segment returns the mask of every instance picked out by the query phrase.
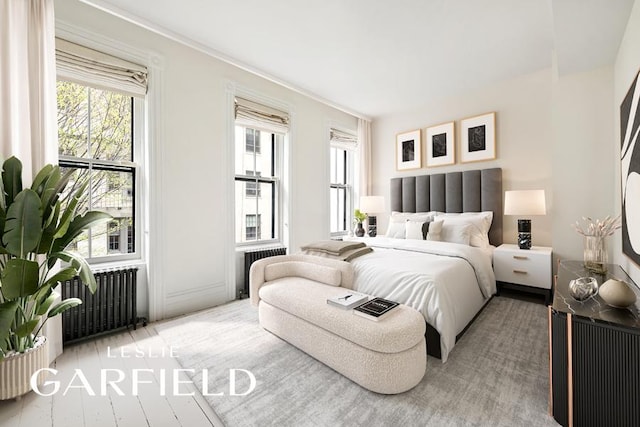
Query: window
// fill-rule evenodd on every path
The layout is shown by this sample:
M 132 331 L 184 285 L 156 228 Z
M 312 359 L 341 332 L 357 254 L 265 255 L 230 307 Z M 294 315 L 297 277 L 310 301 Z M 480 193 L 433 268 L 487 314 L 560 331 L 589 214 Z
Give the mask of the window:
M 247 182 L 246 185 L 246 196 L 249 197 L 260 197 L 260 186 L 258 186 L 256 182 Z M 248 176 L 261 176 L 261 172 L 258 171 L 248 170 L 246 172 L 247 177 Z
M 246 240 L 250 241 L 251 240 L 261 240 L 261 215 L 246 215 L 246 223 L 245 232 Z
M 245 149 L 247 153 L 253 153 L 260 154 L 260 132 L 256 130 L 252 129 L 247 129 L 245 136 L 246 140 L 245 145 Z
M 139 99 L 117 92 L 59 79 L 57 83 L 59 158 L 59 164 L 63 170 L 76 169 L 78 176 L 88 175 L 89 183 L 86 196 L 78 206 L 79 211 L 98 210 L 106 212 L 113 216 L 113 221 L 92 228 L 78 237 L 71 247 L 91 261 L 114 255 L 128 255 L 136 253 L 135 228 L 137 223 L 136 212 L 136 174 L 134 116 L 136 104 L 143 105 Z M 132 236 L 127 241 L 128 245 L 121 245 L 121 236 Z
M 238 221 L 236 235 L 236 243 L 247 243 L 273 240 L 278 238 L 279 186 L 279 158 L 284 138 L 284 134 L 237 125 L 235 138 L 236 142 L 236 173 L 235 178 L 236 192 L 236 218 L 240 218 L 245 221 Z M 253 141 L 252 150 L 248 150 L 248 140 Z M 262 146 L 260 146 L 258 141 L 262 141 Z
M 289 114 L 282 110 L 240 97 L 236 95 L 234 105 L 235 131 L 234 139 L 235 209 L 236 214 L 235 235 L 237 245 L 268 243 L 279 240 L 282 226 L 281 210 L 283 202 L 281 198 L 281 179 L 283 175 L 283 155 L 285 143 L 289 130 Z
M 354 193 L 353 189 L 356 140 L 355 136 L 345 132 L 331 129 L 330 158 L 330 229 L 331 235 L 336 236 L 345 234 L 349 231 L 351 223 Z

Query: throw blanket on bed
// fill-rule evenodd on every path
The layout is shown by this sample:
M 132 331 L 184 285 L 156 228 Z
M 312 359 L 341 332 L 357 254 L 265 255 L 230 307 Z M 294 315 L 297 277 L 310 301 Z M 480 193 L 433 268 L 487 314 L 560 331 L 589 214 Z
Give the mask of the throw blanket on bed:
M 362 242 L 349 242 L 329 240 L 312 243 L 308 245 L 301 247 L 303 254 L 325 257 L 349 262 L 362 255 L 372 252 L 372 248 L 368 247 Z
M 473 318 L 479 310 L 496 291 L 495 279 L 490 256 L 478 248 L 453 243 L 398 239 L 378 237 L 366 239 L 367 245 L 375 247 L 373 253 L 360 257 L 352 262 L 355 274 L 354 283 L 354 290 L 399 302 L 420 311 L 428 322 L 440 333 L 442 361 L 446 361 L 449 353 L 454 347 L 456 337 Z

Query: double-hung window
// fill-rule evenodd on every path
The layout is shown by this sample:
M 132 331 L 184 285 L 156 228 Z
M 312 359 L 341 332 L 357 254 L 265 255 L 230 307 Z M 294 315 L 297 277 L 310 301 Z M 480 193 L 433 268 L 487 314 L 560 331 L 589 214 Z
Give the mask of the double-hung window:
M 332 236 L 338 236 L 346 234 L 350 228 L 352 217 L 354 193 L 354 179 L 355 173 L 354 169 L 357 140 L 356 136 L 346 132 L 331 128 L 330 133 L 330 231 Z
M 235 176 L 236 244 L 245 244 L 277 241 L 280 237 L 281 221 L 280 217 L 281 205 L 281 195 L 282 157 L 284 142 L 288 132 L 288 114 L 254 102 L 236 97 L 235 143 Z
M 135 258 L 140 256 L 139 174 L 142 138 L 144 133 L 144 95 L 146 91 L 146 69 L 59 39 L 56 41 L 57 73 L 58 148 L 60 165 L 63 171 L 76 170 L 76 176 L 88 177 L 87 191 L 78 206 L 78 211 L 97 210 L 109 213 L 114 219 L 86 231 L 72 242 L 71 248 L 93 262 Z M 126 66 L 132 76 L 133 82 L 121 82 L 122 75 L 109 77 L 109 70 L 113 68 L 114 63 Z M 101 71 L 94 71 L 102 66 Z

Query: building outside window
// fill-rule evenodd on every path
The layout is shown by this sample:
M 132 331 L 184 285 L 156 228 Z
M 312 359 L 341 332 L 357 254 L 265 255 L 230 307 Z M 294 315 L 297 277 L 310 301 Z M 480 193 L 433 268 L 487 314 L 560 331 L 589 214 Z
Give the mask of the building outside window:
M 280 156 L 284 138 L 284 134 L 237 125 L 235 130 L 236 134 L 235 166 L 236 172 L 235 179 L 236 187 L 235 196 L 237 222 L 236 227 L 236 244 L 274 240 L 279 238 L 279 216 Z M 253 143 L 249 144 L 250 139 Z

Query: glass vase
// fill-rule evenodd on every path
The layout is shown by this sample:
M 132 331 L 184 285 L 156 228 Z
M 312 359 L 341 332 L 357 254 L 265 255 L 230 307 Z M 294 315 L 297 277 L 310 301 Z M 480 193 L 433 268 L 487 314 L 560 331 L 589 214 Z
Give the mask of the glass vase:
M 607 271 L 608 256 L 606 246 L 606 241 L 604 236 L 584 236 L 584 264 L 586 269 L 597 274 L 605 274 Z

